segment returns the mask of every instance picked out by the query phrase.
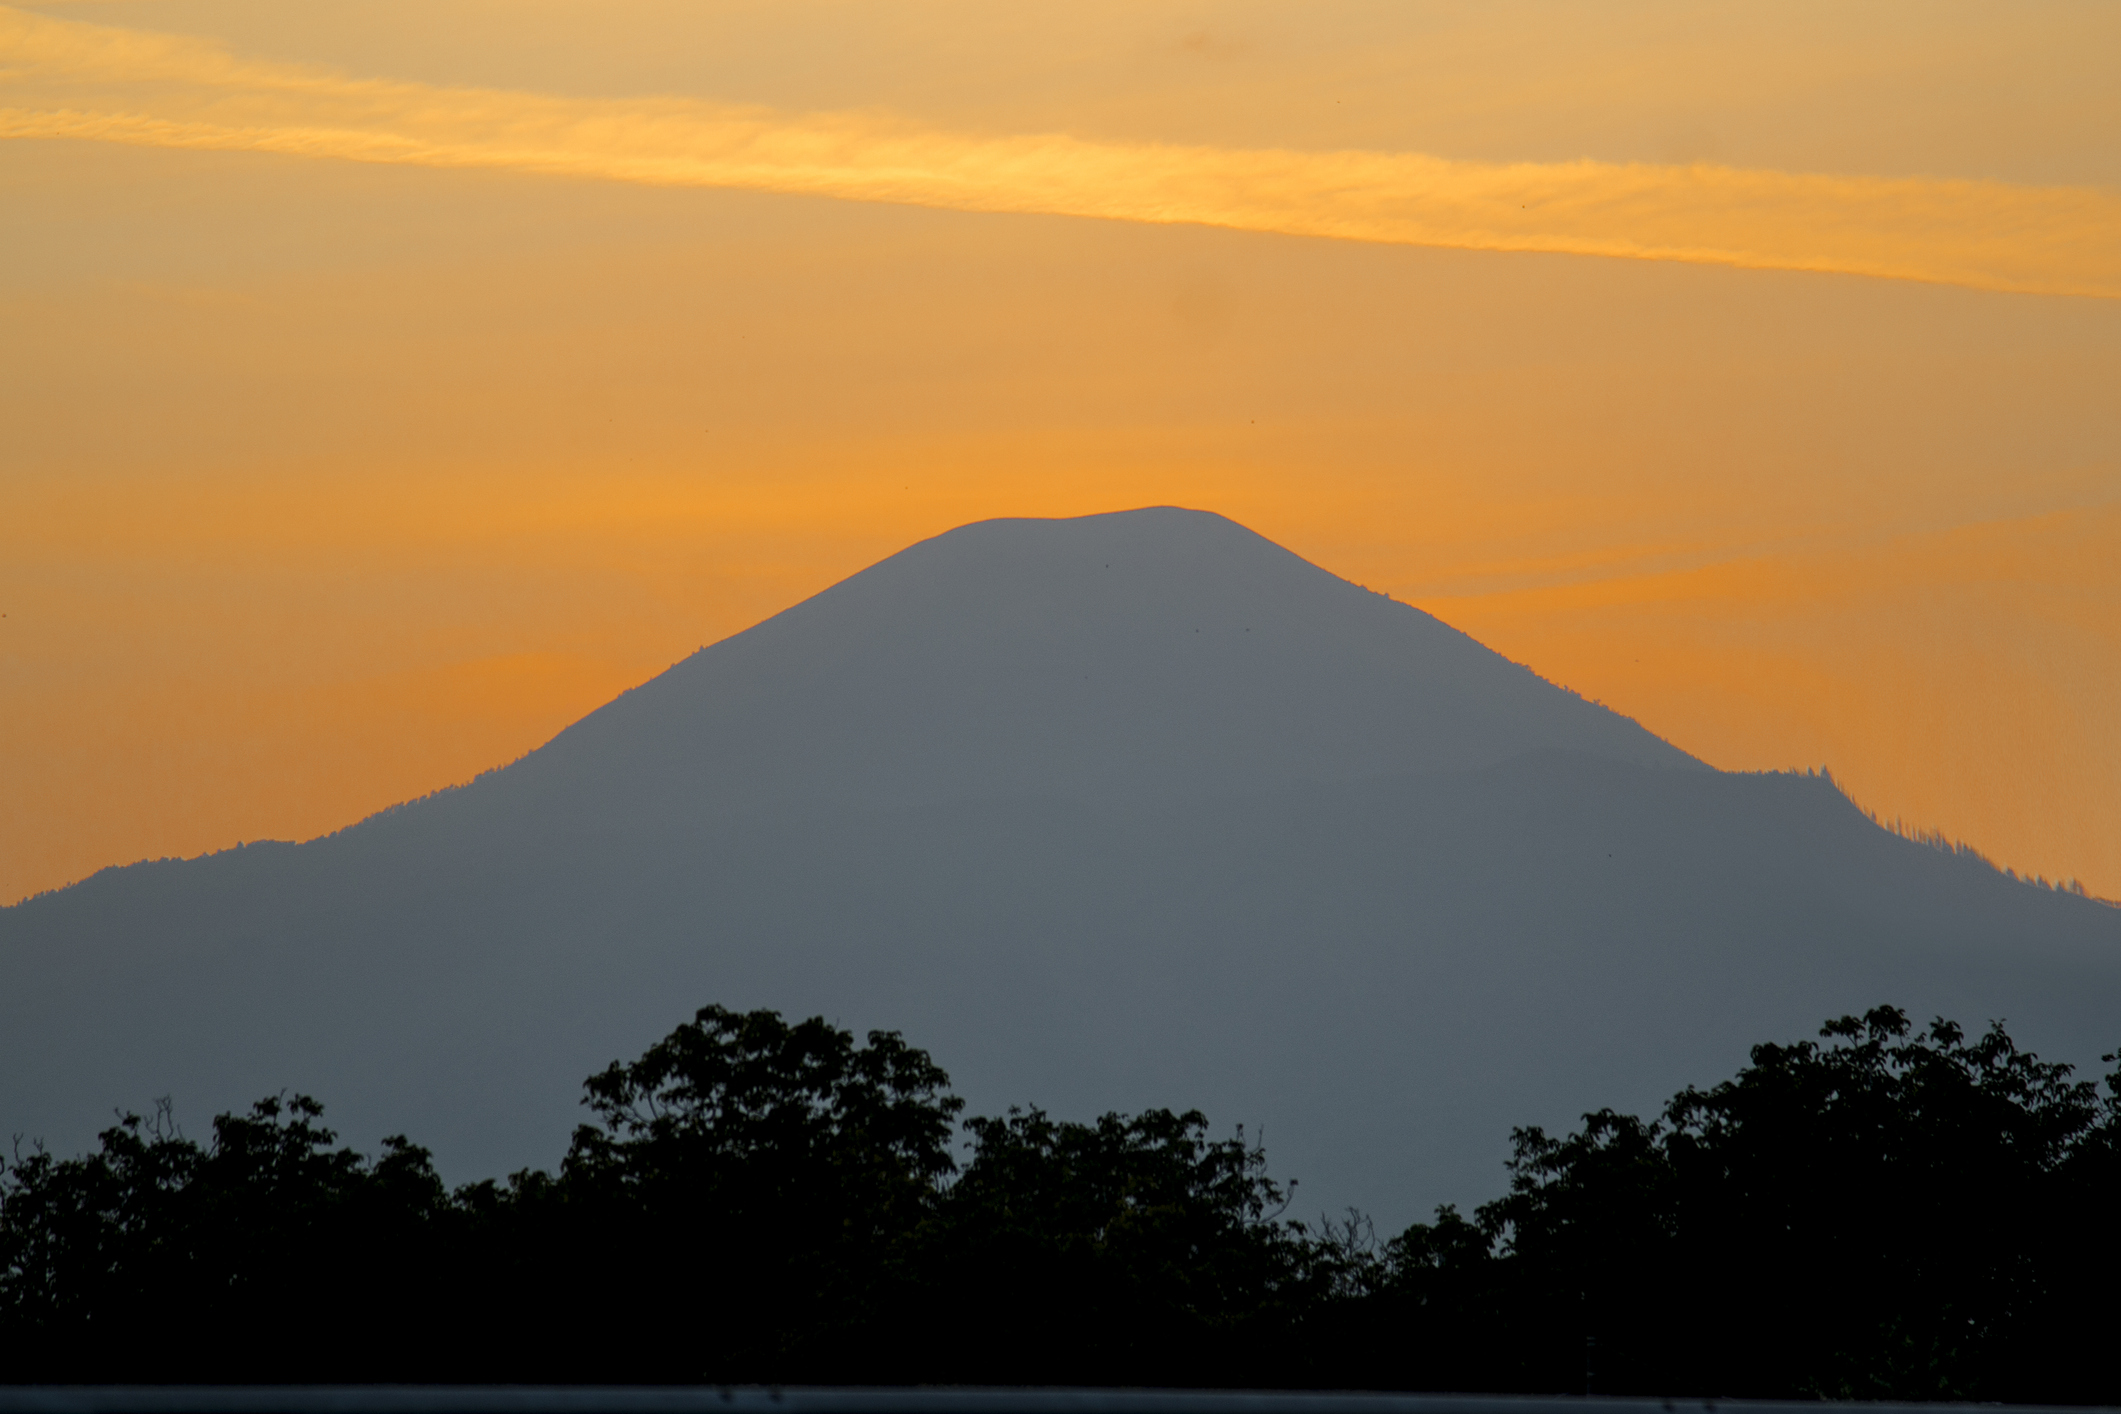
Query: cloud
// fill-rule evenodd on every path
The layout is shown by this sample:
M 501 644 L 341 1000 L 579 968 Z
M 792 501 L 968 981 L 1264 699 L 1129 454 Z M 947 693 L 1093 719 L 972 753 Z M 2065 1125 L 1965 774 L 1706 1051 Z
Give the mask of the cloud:
M 0 59 L 14 104 L 0 111 L 0 136 L 253 151 L 373 162 L 498 169 L 660 185 L 740 188 L 973 211 L 1053 214 L 1149 223 L 1190 223 L 1289 235 L 1473 249 L 1553 252 L 1867 275 L 2012 291 L 2121 298 L 2121 195 L 2096 189 L 2024 187 L 1992 182 L 1799 174 L 1708 165 L 1465 162 L 1412 153 L 1280 150 L 1086 141 L 1063 135 L 985 136 L 946 132 L 881 113 L 791 114 L 679 99 L 591 100 L 349 78 L 323 69 L 245 61 L 206 41 L 42 17 L 0 7 Z

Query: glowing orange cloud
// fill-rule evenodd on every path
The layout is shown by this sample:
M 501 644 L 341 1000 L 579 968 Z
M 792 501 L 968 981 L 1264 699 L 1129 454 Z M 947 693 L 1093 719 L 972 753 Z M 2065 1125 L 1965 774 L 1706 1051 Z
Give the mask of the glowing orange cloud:
M 661 185 L 743 188 L 974 211 L 1040 213 L 1452 248 L 1553 252 L 1855 274 L 2016 291 L 2121 298 L 2121 197 L 2092 189 L 2023 187 L 1993 182 L 1812 175 L 1700 165 L 1463 162 L 1412 153 L 1326 152 L 1087 142 L 1062 135 L 982 137 L 939 131 L 876 114 L 790 115 L 683 100 L 612 102 L 346 78 L 328 70 L 242 61 L 207 41 L 55 20 L 0 7 L 0 58 L 12 71 L 18 105 L 0 110 L 0 136 L 233 150 L 445 167 L 482 167 Z

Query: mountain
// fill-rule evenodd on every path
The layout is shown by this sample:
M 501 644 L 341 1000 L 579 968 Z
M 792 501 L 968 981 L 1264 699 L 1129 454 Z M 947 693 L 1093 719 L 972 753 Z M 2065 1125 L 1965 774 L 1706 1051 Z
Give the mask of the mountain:
M 557 1160 L 585 1074 L 640 1049 L 709 1000 L 903 1031 L 948 1068 L 977 1111 L 1030 1102 L 1071 1117 L 1165 1103 L 1264 1132 L 1277 1173 L 1302 1179 L 1300 1212 L 1356 1203 L 1390 1225 L 1497 1192 L 1512 1124 L 1564 1125 L 1595 1105 L 1642 1107 L 1735 1070 L 1752 1041 L 1808 1036 L 1824 1017 L 1887 1002 L 1977 1025 L 1999 1016 L 2043 1055 L 2088 1064 L 2121 1041 L 2121 910 L 2040 889 L 1876 828 L 1823 777 L 1718 773 L 1616 714 L 1541 680 L 1420 611 L 1340 580 L 1219 516 L 1156 508 L 1070 521 L 985 521 L 914 546 L 628 692 L 514 765 L 320 839 L 119 868 L 0 912 L 0 1128 L 77 1149 L 112 1112 L 170 1094 L 189 1123 L 283 1087 L 316 1094 L 354 1142 L 406 1130 L 461 1179 Z

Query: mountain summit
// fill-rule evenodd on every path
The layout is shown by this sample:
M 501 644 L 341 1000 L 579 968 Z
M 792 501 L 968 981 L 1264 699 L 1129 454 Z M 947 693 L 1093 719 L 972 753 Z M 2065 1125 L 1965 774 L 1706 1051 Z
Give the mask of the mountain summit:
M 1978 1025 L 1995 1016 L 2052 1058 L 2089 1062 L 2121 1037 L 2121 911 L 2040 890 L 1877 829 L 1820 777 L 1723 774 L 1409 607 L 1345 582 L 1219 516 L 1165 507 L 1068 521 L 984 521 L 923 542 L 675 666 L 509 767 L 320 840 L 119 869 L 0 912 L 0 1128 L 78 1147 L 111 1112 L 170 1094 L 189 1121 L 287 1087 L 318 1095 L 351 1138 L 406 1130 L 462 1179 L 556 1160 L 582 1078 L 713 1001 L 903 1031 L 947 1067 L 976 1109 L 1025 1101 L 1068 1116 L 1169 1104 L 1264 1128 L 1278 1172 L 1302 1179 L 1306 1204 L 1359 1204 L 1391 1223 L 1495 1192 L 1512 1124 L 1565 1125 L 1586 1107 L 1652 1105 L 1682 1084 L 1729 1074 L 1755 1039 L 1806 1036 L 1824 1017 L 1888 1002 Z
M 884 806 L 1003 795 L 1090 799 L 1252 791 L 1297 783 L 1488 766 L 1535 749 L 1573 750 L 1651 767 L 1700 765 L 1630 721 L 1548 684 L 1423 612 L 1339 579 L 1220 515 L 1157 508 L 1060 521 L 1000 520 L 973 524 L 917 544 L 750 630 L 704 650 L 573 727 L 515 771 L 523 791 L 620 791 L 630 800 L 674 793 L 673 810 L 807 798 Z

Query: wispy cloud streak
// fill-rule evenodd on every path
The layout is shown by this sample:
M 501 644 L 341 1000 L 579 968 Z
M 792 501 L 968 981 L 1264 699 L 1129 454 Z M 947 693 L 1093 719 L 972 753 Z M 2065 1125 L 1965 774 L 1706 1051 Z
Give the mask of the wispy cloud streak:
M 0 68 L 14 101 L 0 112 L 0 137 L 78 139 L 448 167 L 489 168 L 661 185 L 742 188 L 973 211 L 1053 214 L 1152 223 L 1190 223 L 1292 235 L 1458 248 L 1554 252 L 1856 274 L 2014 291 L 2121 298 L 2121 193 L 1971 181 L 1811 175 L 1719 167 L 1600 163 L 1473 163 L 1405 153 L 1260 150 L 1086 141 L 1060 135 L 990 137 L 947 132 L 876 114 L 791 115 L 684 100 L 602 101 L 347 78 L 326 70 L 245 61 L 206 41 L 58 20 L 0 7 Z

